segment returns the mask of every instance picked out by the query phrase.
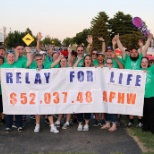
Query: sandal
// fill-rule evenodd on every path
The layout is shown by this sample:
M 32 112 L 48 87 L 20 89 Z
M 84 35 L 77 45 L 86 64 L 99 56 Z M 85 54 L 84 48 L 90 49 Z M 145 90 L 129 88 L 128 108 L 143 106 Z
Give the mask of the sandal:
M 105 125 L 100 128 L 101 129 L 110 129 L 110 126 L 107 126 Z

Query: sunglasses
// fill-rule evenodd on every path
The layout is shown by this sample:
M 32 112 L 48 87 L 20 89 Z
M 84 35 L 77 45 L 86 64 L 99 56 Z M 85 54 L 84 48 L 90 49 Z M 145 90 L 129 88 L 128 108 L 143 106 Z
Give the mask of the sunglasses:
M 43 59 L 41 57 L 40 59 L 36 59 L 36 61 L 39 61 Z
M 92 53 L 92 55 L 97 55 L 97 53 Z

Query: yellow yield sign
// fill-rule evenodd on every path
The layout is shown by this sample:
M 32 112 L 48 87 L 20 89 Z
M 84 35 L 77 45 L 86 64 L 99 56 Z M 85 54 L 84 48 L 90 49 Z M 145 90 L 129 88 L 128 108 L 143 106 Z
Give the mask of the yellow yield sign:
M 22 39 L 27 46 L 29 46 L 34 40 L 34 39 L 29 33 L 22 38 Z

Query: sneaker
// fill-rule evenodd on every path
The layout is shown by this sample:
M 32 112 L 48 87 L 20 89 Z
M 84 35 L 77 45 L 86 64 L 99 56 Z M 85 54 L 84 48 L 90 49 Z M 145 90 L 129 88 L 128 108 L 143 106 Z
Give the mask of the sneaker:
M 17 128 L 15 120 L 12 125 L 13 128 Z
M 69 124 L 65 123 L 62 128 L 63 129 L 68 129 L 69 128 Z
M 49 121 L 48 118 L 45 118 L 45 123 L 49 125 Z
M 84 125 L 83 130 L 84 131 L 89 131 L 89 125 Z
M 95 119 L 93 126 L 99 126 L 99 121 Z
M 11 131 L 11 129 L 9 128 L 5 128 L 5 132 L 8 133 L 12 132 Z
M 100 120 L 99 124 L 100 126 L 104 126 L 105 124 L 105 120 Z
M 127 127 L 133 127 L 135 125 L 131 122 L 130 121 L 127 125 Z
M 69 124 L 70 126 L 74 126 L 72 125 L 74 124 L 72 119 L 70 119 Z
M 36 125 L 34 131 L 36 133 L 38 133 L 40 130 L 40 126 L 38 125 Z
M 140 121 L 137 126 L 138 128 L 142 128 L 143 126 L 143 125 Z
M 60 122 L 56 121 L 54 125 L 57 127 L 60 127 Z
M 59 131 L 54 125 L 52 128 L 51 126 L 50 132 L 52 132 L 56 134 L 57 133 L 59 133 Z
M 77 130 L 78 131 L 82 131 L 83 129 L 83 125 L 79 124 Z
M 18 130 L 19 133 L 23 131 L 23 128 L 21 127 L 19 127 Z

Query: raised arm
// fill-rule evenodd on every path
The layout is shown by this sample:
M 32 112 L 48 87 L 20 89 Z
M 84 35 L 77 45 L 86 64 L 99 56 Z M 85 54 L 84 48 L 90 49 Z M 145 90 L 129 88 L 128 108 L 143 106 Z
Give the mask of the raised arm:
M 69 44 L 68 51 L 68 65 L 70 68 L 73 64 L 72 59 L 72 50 L 70 45 Z
M 93 49 L 92 42 L 93 44 L 93 39 L 92 35 L 88 35 L 86 41 L 87 39 L 88 44 L 87 48 L 88 50 L 88 54 L 91 55 Z
M 39 53 L 41 51 L 40 46 L 40 40 L 41 40 L 43 36 L 42 35 L 40 31 L 37 35 L 37 42 L 36 49 Z
M 117 42 L 116 40 L 116 36 L 114 36 L 112 40 L 112 46 L 113 50 L 115 50 Z
M 78 57 L 78 60 L 74 63 L 73 67 L 77 67 L 82 58 L 83 57 Z
M 122 44 L 119 38 L 119 34 L 117 35 L 115 35 L 115 39 L 117 43 L 119 49 L 122 51 L 122 56 L 124 60 L 126 56 L 126 53 Z
M 102 45 L 102 53 L 105 54 L 105 47 L 106 49 L 105 39 L 102 37 L 98 37 L 98 40 L 101 41 Z
M 55 65 L 59 63 L 62 58 L 65 58 L 63 57 L 65 56 L 60 53 L 59 57 L 54 61 L 55 62 L 51 64 L 51 68 L 54 68 Z
M 124 68 L 123 64 L 121 63 L 115 53 L 114 51 L 112 54 L 112 58 L 115 59 L 116 63 L 117 62 L 119 68 L 122 69 Z
M 142 51 L 142 55 L 145 56 L 146 56 L 148 48 L 149 48 L 151 40 L 152 40 L 153 36 L 151 33 L 148 35 L 148 38 L 145 45 L 144 49 Z
M 32 62 L 33 58 L 33 56 L 31 55 L 33 55 L 31 51 L 30 47 L 26 47 L 25 49 L 27 54 L 27 60 L 26 67 L 29 67 Z

